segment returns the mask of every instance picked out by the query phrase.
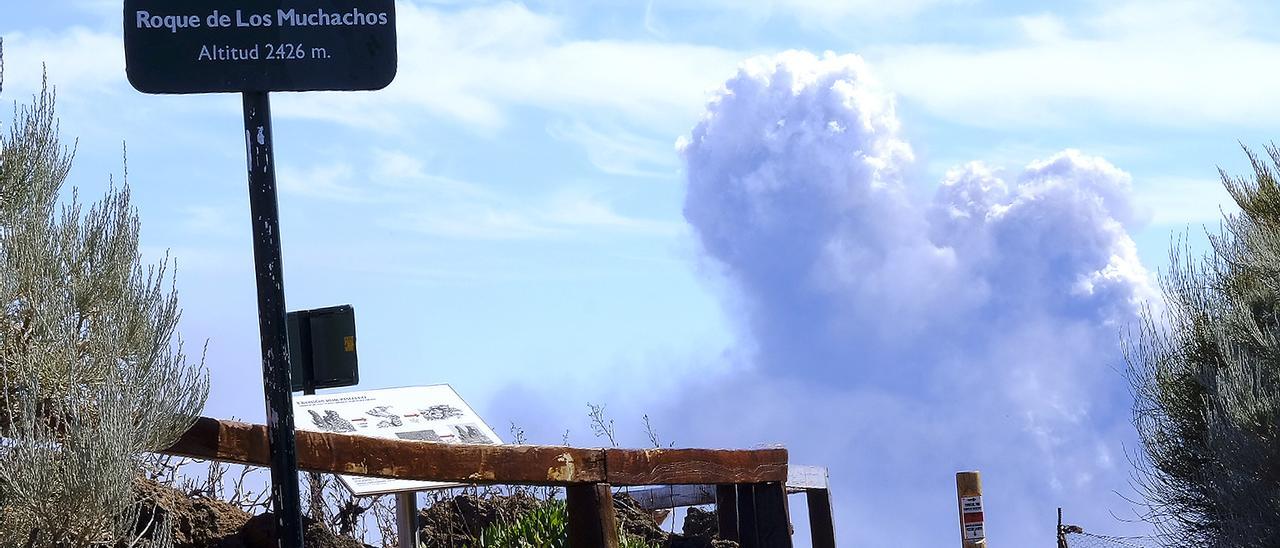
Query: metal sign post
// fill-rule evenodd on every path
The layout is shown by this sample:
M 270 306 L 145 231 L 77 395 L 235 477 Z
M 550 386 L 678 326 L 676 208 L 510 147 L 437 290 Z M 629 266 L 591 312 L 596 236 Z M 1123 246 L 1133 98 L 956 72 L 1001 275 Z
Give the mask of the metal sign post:
M 242 92 L 262 359 L 272 483 L 272 508 L 275 515 L 278 548 L 301 548 L 303 543 L 282 266 L 269 99 L 269 91 L 374 90 L 387 86 L 395 76 L 397 64 L 394 0 L 124 0 L 123 26 L 126 72 L 132 87 L 144 93 L 169 94 Z
M 396 523 L 398 546 L 402 548 L 416 548 L 418 544 L 417 533 L 417 492 L 402 492 L 396 494 Z
M 243 92 L 243 103 L 254 252 L 264 387 L 267 413 L 267 431 L 271 457 L 272 498 L 279 547 L 301 547 L 303 542 L 291 388 L 282 264 L 269 99 L 267 92 Z

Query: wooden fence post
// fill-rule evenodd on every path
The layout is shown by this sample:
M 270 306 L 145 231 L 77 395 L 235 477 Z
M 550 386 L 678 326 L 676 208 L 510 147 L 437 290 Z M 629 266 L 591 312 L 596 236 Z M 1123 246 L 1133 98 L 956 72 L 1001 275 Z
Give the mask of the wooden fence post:
M 812 543 L 813 548 L 836 548 L 830 491 L 826 489 L 806 489 L 806 494 Z
M 739 542 L 740 548 L 759 548 L 758 533 L 758 523 L 755 499 L 755 486 L 751 484 L 737 484 L 737 507 Z
M 956 479 L 959 515 L 960 519 L 962 548 L 986 548 L 984 508 L 980 475 L 978 471 L 956 472 Z
M 737 490 L 735 485 L 716 485 L 716 507 L 719 539 L 739 542 L 737 502 Z
M 758 542 L 761 548 L 792 548 L 792 533 L 789 515 L 786 490 L 784 484 L 780 482 L 768 482 L 754 485 Z
M 618 532 L 614 506 L 609 484 L 604 483 L 570 485 L 566 489 L 568 520 L 569 546 L 573 548 L 618 548 Z

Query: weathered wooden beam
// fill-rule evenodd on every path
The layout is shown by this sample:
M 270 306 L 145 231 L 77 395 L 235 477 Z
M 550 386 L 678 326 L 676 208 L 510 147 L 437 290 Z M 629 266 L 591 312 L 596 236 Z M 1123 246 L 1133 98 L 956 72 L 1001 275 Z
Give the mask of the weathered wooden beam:
M 792 531 L 786 494 L 784 485 L 779 482 L 758 483 L 754 487 L 758 545 L 761 548 L 792 548 Z
M 366 437 L 356 435 L 297 431 L 297 461 L 301 470 L 415 480 L 489 484 L 564 485 L 606 483 L 619 486 L 753 483 L 785 480 L 787 475 L 787 454 L 785 449 L 735 450 L 675 449 L 592 449 L 552 446 L 454 444 Z M 160 452 L 189 457 L 266 466 L 270 462 L 265 426 L 201 417 L 174 445 Z
M 719 536 L 722 540 L 739 541 L 739 535 L 737 505 L 737 489 L 735 485 L 716 485 L 716 507 Z
M 789 464 L 786 486 L 789 491 L 800 492 L 815 489 L 829 489 L 828 471 L 826 467 L 818 466 Z
M 812 548 L 836 548 L 830 491 L 826 489 L 813 489 L 806 492 L 807 503 L 812 543 Z
M 785 482 L 787 477 L 787 450 L 780 448 L 744 451 L 736 450 L 680 449 L 652 449 L 646 450 L 606 449 L 606 466 L 609 483 L 616 485 L 667 485 L 730 484 L 772 482 Z
M 567 525 L 570 548 L 618 548 L 619 541 L 616 517 L 610 485 L 603 483 L 572 485 L 566 488 L 566 502 L 568 517 Z
M 297 458 L 300 469 L 322 472 L 418 480 L 494 484 L 565 485 L 602 482 L 605 478 L 604 455 L 602 450 L 547 446 L 453 444 L 407 440 L 398 440 L 351 435 L 297 431 Z M 162 452 L 176 455 L 265 466 L 269 463 L 265 426 L 202 418 L 172 446 Z

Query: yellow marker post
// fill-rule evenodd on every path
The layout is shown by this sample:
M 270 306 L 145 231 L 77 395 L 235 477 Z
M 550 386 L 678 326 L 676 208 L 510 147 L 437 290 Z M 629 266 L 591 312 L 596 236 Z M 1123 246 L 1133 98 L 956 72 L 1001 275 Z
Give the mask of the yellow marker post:
M 978 471 L 956 472 L 957 493 L 962 543 L 962 548 L 986 548 L 984 509 L 980 475 Z

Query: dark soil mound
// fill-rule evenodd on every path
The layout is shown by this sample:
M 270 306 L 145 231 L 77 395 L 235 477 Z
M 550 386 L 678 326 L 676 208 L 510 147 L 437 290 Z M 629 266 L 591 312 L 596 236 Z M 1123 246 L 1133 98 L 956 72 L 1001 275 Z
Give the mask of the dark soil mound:
M 254 516 L 235 506 L 221 501 L 187 495 L 177 490 L 148 480 L 139 480 L 137 486 L 140 498 L 144 501 L 140 519 L 143 524 L 153 523 L 166 517 L 172 520 L 175 548 L 276 548 L 274 517 L 269 513 Z M 354 539 L 336 536 L 308 518 L 304 535 L 306 548 L 366 548 Z
M 715 512 L 707 511 L 697 507 L 690 507 L 687 511 L 682 530 L 685 537 L 701 537 L 712 538 L 718 535 L 718 522 Z
M 668 548 L 738 548 L 737 542 L 718 540 L 718 520 L 714 511 L 709 511 L 696 507 L 689 507 L 685 517 L 681 535 L 677 534 L 670 535 L 665 545 Z
M 619 532 L 652 544 L 661 544 L 667 540 L 668 534 L 660 528 L 653 515 L 640 508 L 639 504 L 628 494 L 624 492 L 614 493 L 614 506 L 618 524 Z
M 139 480 L 136 484 L 139 496 L 144 501 L 140 518 L 143 524 L 156 523 L 166 517 L 172 520 L 175 548 L 203 548 L 207 547 L 238 548 L 245 546 L 238 532 L 252 518 L 250 514 L 233 505 L 221 501 L 189 496 L 177 490 L 149 480 Z
M 252 517 L 241 530 L 240 534 L 244 539 L 244 548 L 276 548 L 274 515 L 270 513 L 264 513 Z M 304 518 L 306 526 L 304 532 L 304 546 L 308 548 L 365 548 L 367 546 L 354 539 L 336 535 L 309 518 Z M 219 548 L 225 548 L 221 545 L 215 545 Z
M 483 529 L 497 522 L 514 521 L 517 517 L 538 507 L 540 502 L 531 496 L 520 494 L 506 496 L 493 496 L 481 498 L 469 495 L 460 495 L 438 502 L 419 512 L 419 540 L 427 546 L 466 546 L 475 542 Z

